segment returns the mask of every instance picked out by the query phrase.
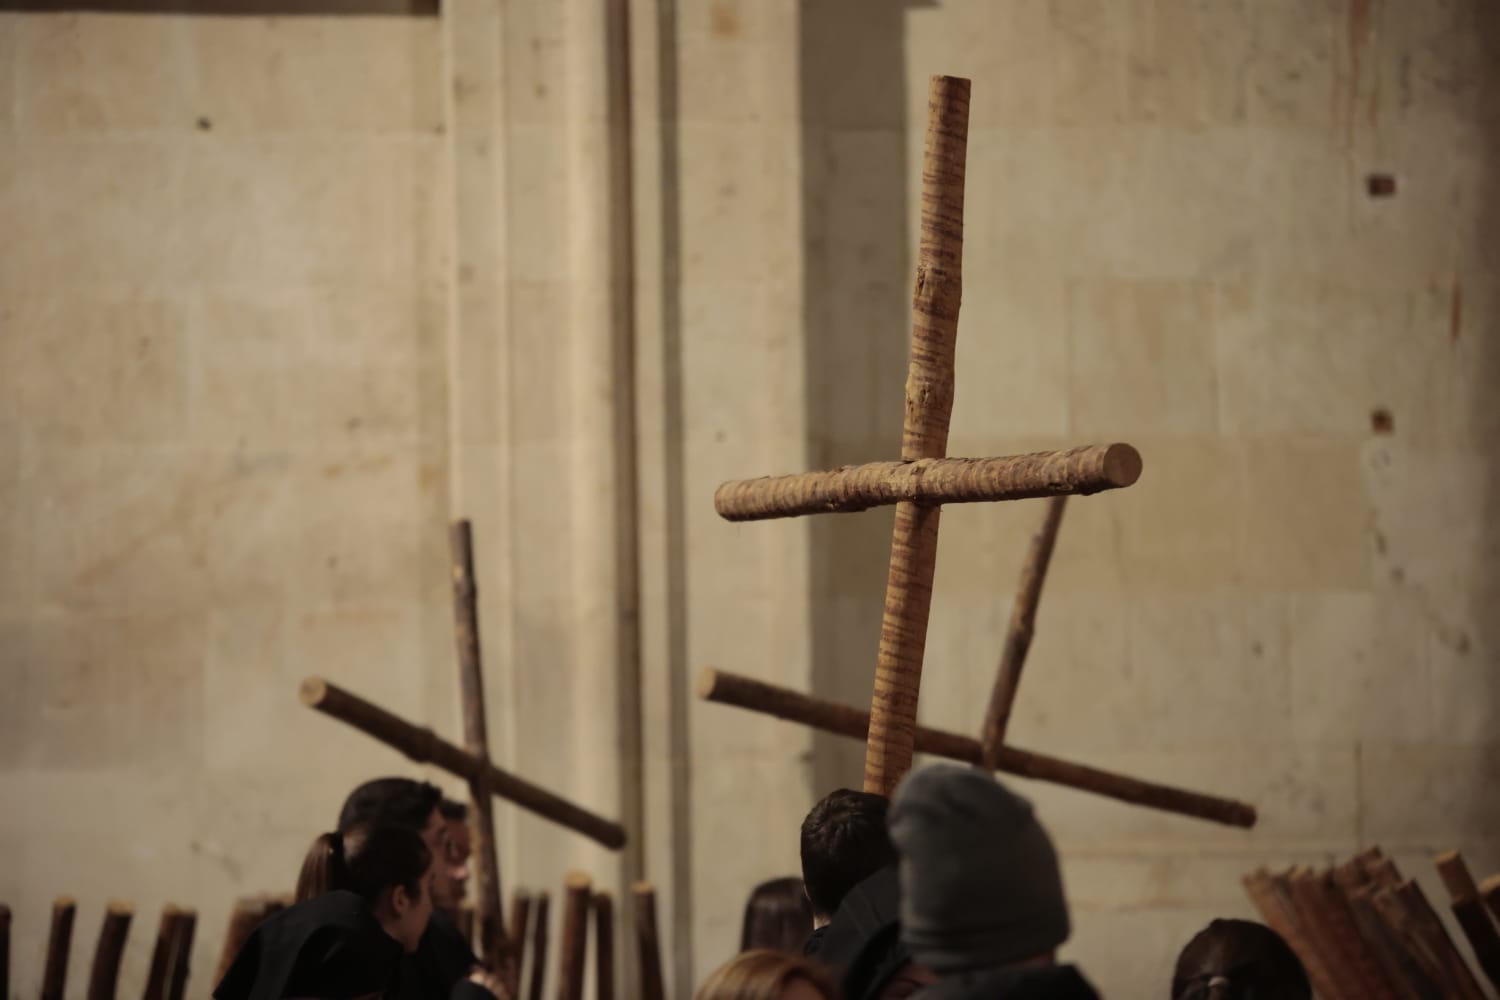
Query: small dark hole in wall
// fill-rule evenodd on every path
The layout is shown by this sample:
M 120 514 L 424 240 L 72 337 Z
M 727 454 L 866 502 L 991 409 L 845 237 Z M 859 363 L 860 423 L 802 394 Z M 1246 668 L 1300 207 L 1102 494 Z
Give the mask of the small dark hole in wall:
M 1393 415 L 1388 409 L 1381 407 L 1371 411 L 1371 427 L 1373 432 L 1377 434 L 1391 434 L 1394 429 L 1394 420 Z
M 1367 190 L 1370 197 L 1390 197 L 1396 195 L 1397 185 L 1394 175 L 1380 173 L 1373 173 L 1367 176 Z
M 212 122 L 208 117 L 202 116 L 197 119 L 196 126 L 200 131 L 208 131 L 212 129 Z

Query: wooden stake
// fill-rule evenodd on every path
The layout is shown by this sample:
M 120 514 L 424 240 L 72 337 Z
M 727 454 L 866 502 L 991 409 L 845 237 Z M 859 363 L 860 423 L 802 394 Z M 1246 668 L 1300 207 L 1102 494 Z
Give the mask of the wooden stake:
M 86 995 L 89 1000 L 115 1000 L 120 963 L 133 914 L 133 907 L 127 902 L 111 901 L 107 906 L 94 956 Z
M 1436 914 L 1415 882 L 1407 879 L 1398 885 L 1379 888 L 1373 897 L 1376 908 L 1394 932 L 1407 946 L 1407 950 L 1419 960 L 1429 978 L 1440 985 L 1442 996 L 1462 1000 L 1483 1000 L 1483 994 L 1469 969 L 1456 950 Z
M 48 940 L 43 982 L 40 1000 L 62 1000 L 66 983 L 67 967 L 77 903 L 70 896 L 58 897 L 54 903 Z
M 469 520 L 459 520 L 450 527 L 451 568 L 456 640 L 466 749 L 471 757 L 485 761 L 490 760 L 485 712 L 477 602 L 477 587 L 473 564 L 472 528 Z M 478 928 L 483 961 L 493 970 L 502 968 L 510 951 L 501 914 L 501 887 L 493 815 L 493 806 L 488 769 L 478 769 L 469 781 L 474 817 L 472 854 L 475 865 Z
M 1244 877 L 1243 885 L 1265 923 L 1279 934 L 1302 962 L 1315 992 L 1326 1000 L 1337 1000 L 1339 993 L 1311 939 L 1306 935 L 1304 924 L 1292 899 L 1285 876 L 1277 876 L 1261 869 Z
M 1356 858 L 1333 869 L 1333 879 L 1348 908 L 1354 924 L 1384 972 L 1387 981 L 1398 1000 L 1421 1000 L 1432 994 L 1418 986 L 1425 981 L 1416 963 L 1412 961 L 1402 945 L 1390 932 L 1374 906 L 1372 897 L 1376 890 Z
M 1491 984 L 1500 990 L 1500 935 L 1486 910 L 1480 895 L 1480 891 L 1459 850 L 1451 850 L 1436 856 L 1435 863 L 1450 897 L 1452 911 L 1471 946 L 1478 962 Z
M 9 906 L 0 904 L 0 998 L 7 998 L 11 997 L 9 967 L 10 969 L 11 913 Z
M 998 770 L 1023 777 L 1078 789 L 1140 806 L 1243 828 L 1253 827 L 1258 816 L 1253 805 L 1145 781 L 1013 747 L 1000 748 Z M 700 673 L 696 692 L 704 700 L 747 709 L 850 738 L 864 739 L 869 726 L 869 714 L 859 709 L 811 697 L 740 675 L 707 669 Z M 978 739 L 918 726 L 913 733 L 915 750 L 977 765 L 981 762 L 981 746 Z
M 165 1000 L 169 989 L 172 969 L 174 939 L 179 913 L 178 908 L 169 902 L 163 908 L 142 1000 Z M 263 919 L 265 904 L 263 897 L 246 897 L 237 901 L 230 919 L 214 984 L 222 981 L 228 969 L 253 930 Z
M 1000 757 L 1021 674 L 1034 634 L 1036 612 L 1066 503 L 1066 495 L 1049 500 L 1041 527 L 1033 537 L 1013 604 L 1008 630 L 982 731 L 982 766 L 989 770 L 998 770 Z
M 960 303 L 964 192 L 970 84 L 969 80 L 934 76 L 930 82 L 916 283 L 913 298 L 913 321 L 901 460 L 908 462 L 945 456 L 953 398 L 955 344 Z M 897 504 L 868 735 L 864 790 L 889 796 L 910 767 L 937 546 L 940 508 L 907 502 Z
M 1322 877 L 1308 866 L 1296 866 L 1287 874 L 1287 889 L 1297 912 L 1302 930 L 1320 956 L 1338 991 L 1330 1000 L 1342 997 L 1353 1000 L 1376 996 L 1375 992 L 1366 992 L 1372 985 L 1365 983 L 1354 943 L 1347 935 L 1353 934 L 1352 920 L 1344 919 L 1330 905 L 1323 891 Z
M 594 895 L 592 900 L 595 926 L 596 954 L 596 1000 L 614 1000 L 614 950 L 613 903 L 611 893 L 599 892 Z
M 1140 454 L 1129 444 L 1117 443 L 1019 455 L 978 458 L 929 458 L 848 466 L 833 470 L 723 482 L 714 495 L 716 513 L 728 521 L 754 521 L 825 513 L 854 512 L 906 502 L 928 506 L 1092 494 L 1127 487 L 1137 481 L 1144 466 Z
M 166 996 L 167 1000 L 183 1000 L 186 983 L 190 973 L 191 958 L 197 915 L 195 910 L 179 908 L 176 918 L 172 943 L 171 973 Z
M 639 1000 L 664 1000 L 664 990 L 654 888 L 650 882 L 637 882 L 632 888 L 635 901 L 636 931 L 641 979 Z
M 474 756 L 439 737 L 429 729 L 413 725 L 384 709 L 321 678 L 311 677 L 303 681 L 299 694 L 302 703 L 339 720 L 396 749 L 418 763 L 430 763 L 472 783 L 480 772 L 486 775 L 492 793 L 553 822 L 573 830 L 611 849 L 620 850 L 627 839 L 623 827 L 505 771 L 488 761 Z
M 517 890 L 512 894 L 508 931 L 508 938 L 513 944 L 513 961 L 510 973 L 510 983 L 512 990 L 518 994 L 519 985 L 522 981 L 523 969 L 532 900 L 532 896 L 523 890 Z
M 547 965 L 549 912 L 550 902 L 549 894 L 543 890 L 536 895 L 534 902 L 534 920 L 531 969 L 531 977 L 529 985 L 529 1000 L 542 1000 L 544 993 L 545 974 Z
M 1500 875 L 1494 875 L 1483 880 L 1479 887 L 1481 897 L 1495 920 L 1500 921 Z
M 560 953 L 559 1000 L 583 1000 L 589 910 L 591 899 L 591 882 L 588 876 L 579 872 L 571 872 L 565 881 L 564 913 Z

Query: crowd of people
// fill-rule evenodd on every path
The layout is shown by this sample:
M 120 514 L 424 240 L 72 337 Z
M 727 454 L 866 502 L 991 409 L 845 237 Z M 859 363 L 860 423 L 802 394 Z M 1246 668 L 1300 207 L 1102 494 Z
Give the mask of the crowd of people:
M 758 885 L 746 905 L 739 954 L 706 977 L 694 1000 L 1034 1000 L 1093 1000 L 1099 995 L 1078 967 L 1057 961 L 1057 949 L 1070 938 L 1071 923 L 1054 845 L 1028 803 L 980 769 L 937 764 L 909 774 L 891 798 L 841 788 L 817 802 L 800 829 L 802 874 Z M 468 876 L 468 830 L 463 805 L 445 800 L 434 785 L 405 778 L 384 778 L 361 785 L 345 801 L 335 830 L 318 836 L 308 850 L 297 881 L 296 902 L 255 929 L 214 991 L 215 1000 L 380 1000 L 512 1000 L 500 971 L 484 968 L 455 922 Z M 1216 920 L 1187 943 L 1162 991 L 1174 1000 L 1311 1000 L 1309 982 L 1296 956 L 1272 929 L 1244 920 Z

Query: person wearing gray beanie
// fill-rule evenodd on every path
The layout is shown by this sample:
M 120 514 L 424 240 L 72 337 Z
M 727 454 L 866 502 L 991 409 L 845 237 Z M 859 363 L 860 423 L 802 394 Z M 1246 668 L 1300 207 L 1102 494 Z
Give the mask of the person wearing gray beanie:
M 1055 850 L 1028 802 L 1010 792 L 986 772 L 970 767 L 937 764 L 909 774 L 897 788 L 888 816 L 889 830 L 899 856 L 901 939 L 916 962 L 935 971 L 940 983 L 920 993 L 923 998 L 998 997 L 1097 1000 L 1097 995 L 1075 968 L 1054 964 L 1054 951 L 1069 938 L 1071 927 Z

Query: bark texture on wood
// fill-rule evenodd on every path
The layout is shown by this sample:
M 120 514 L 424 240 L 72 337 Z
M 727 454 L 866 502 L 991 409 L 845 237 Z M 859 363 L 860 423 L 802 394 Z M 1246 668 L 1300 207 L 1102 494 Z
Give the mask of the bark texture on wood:
M 1067 499 L 1063 496 L 1048 500 L 1042 524 L 1032 539 L 1014 600 L 1006 638 L 982 729 L 982 765 L 990 770 L 997 770 L 1020 677 L 1034 635 L 1036 613 Z
M 167 992 L 167 1000 L 183 1000 L 187 981 L 190 974 L 191 957 L 197 917 L 196 911 L 191 909 L 179 909 L 175 922 L 175 927 L 172 942 L 172 952 L 171 971 Z
M 583 1000 L 589 910 L 591 903 L 591 882 L 587 875 L 573 871 L 566 879 L 565 888 L 558 993 L 559 1000 Z
M 642 1000 L 664 1000 L 664 988 L 654 888 L 649 882 L 638 882 L 632 888 L 635 904 L 635 922 L 641 981 L 639 995 Z
M 1435 863 L 1450 898 L 1450 906 L 1454 915 L 1470 944 L 1480 967 L 1493 986 L 1500 990 L 1500 934 L 1486 909 L 1478 886 L 1460 852 L 1452 850 L 1436 856 Z
M 1320 997 L 1335 1000 L 1341 996 L 1334 981 L 1312 939 L 1306 934 L 1303 922 L 1293 901 L 1285 876 L 1276 876 L 1262 869 L 1248 875 L 1243 880 L 1244 887 L 1266 924 L 1279 934 L 1302 962 L 1314 990 Z
M 720 516 L 729 521 L 763 520 L 835 512 L 853 512 L 905 502 L 929 506 L 958 503 L 991 502 L 1090 494 L 1129 486 L 1138 480 L 1144 464 L 1138 452 L 1130 444 L 1116 443 L 1021 455 L 979 458 L 925 458 L 912 461 L 878 462 L 825 471 L 724 482 L 715 492 L 715 507 Z
M 76 911 L 76 902 L 70 897 L 63 896 L 54 902 L 49 932 L 41 993 L 42 1000 L 62 1000 L 65 991 L 68 960 Z
M 1254 825 L 1258 816 L 1253 805 L 1137 779 L 1010 746 L 1001 748 L 996 769 L 1010 774 L 1073 788 L 1127 803 L 1246 829 Z M 869 712 L 823 700 L 746 677 L 709 669 L 700 674 L 697 687 L 700 698 L 769 715 L 848 738 L 865 739 L 869 726 Z M 981 764 L 981 743 L 970 737 L 919 726 L 914 731 L 915 750 L 973 764 Z
M 614 968 L 614 924 L 612 895 L 606 891 L 593 895 L 592 904 L 595 929 L 596 951 L 596 1000 L 614 1000 L 615 973 Z
M 1359 1000 L 1366 995 L 1358 962 L 1354 956 L 1355 944 L 1344 936 L 1346 932 L 1352 931 L 1352 921 L 1345 923 L 1338 920 L 1323 893 L 1319 875 L 1307 866 L 1296 866 L 1286 876 L 1287 889 L 1300 921 L 1303 933 L 1312 943 L 1335 982 L 1337 992 L 1327 1000 Z
M 531 972 L 528 993 L 529 1000 L 542 1000 L 544 993 L 549 941 L 548 934 L 550 899 L 548 892 L 542 891 L 534 897 Z
M 133 914 L 133 907 L 127 902 L 111 901 L 107 905 L 91 967 L 86 995 L 89 1000 L 114 1000 L 117 989 L 119 967 Z
M 178 907 L 169 903 L 163 907 L 142 1000 L 165 1000 L 170 986 L 173 957 L 173 947 L 179 913 Z M 263 897 L 249 897 L 238 900 L 230 918 L 214 984 L 221 981 L 252 931 L 264 919 L 267 900 Z
M 456 644 L 459 669 L 465 748 L 470 755 L 486 762 L 490 759 L 485 708 L 471 522 L 462 519 L 450 525 L 450 553 Z M 492 969 L 503 969 L 510 951 L 501 914 L 501 885 L 494 828 L 493 803 L 487 769 L 479 769 L 469 781 L 474 816 L 472 854 L 475 866 L 477 920 L 482 960 Z
M 1376 908 L 1388 926 L 1406 947 L 1407 952 L 1419 961 L 1428 978 L 1439 985 L 1442 996 L 1459 1000 L 1482 1000 L 1483 994 L 1467 965 L 1463 961 L 1434 911 L 1417 885 L 1409 879 L 1396 885 L 1379 887 L 1373 897 Z
M 585 836 L 608 848 L 618 850 L 625 844 L 626 834 L 623 827 L 505 771 L 439 737 L 429 729 L 411 724 L 386 710 L 323 679 L 312 676 L 302 683 L 299 696 L 304 704 L 348 724 L 420 763 L 430 763 L 472 783 L 481 772 L 486 773 L 491 793 Z
M 970 81 L 951 77 L 935 77 L 930 81 L 927 134 L 923 168 L 920 230 L 901 459 L 908 462 L 945 456 L 953 399 L 955 346 L 961 295 L 964 196 Z M 910 767 L 936 554 L 940 508 L 904 502 L 897 504 L 866 751 L 864 790 L 889 796 Z

